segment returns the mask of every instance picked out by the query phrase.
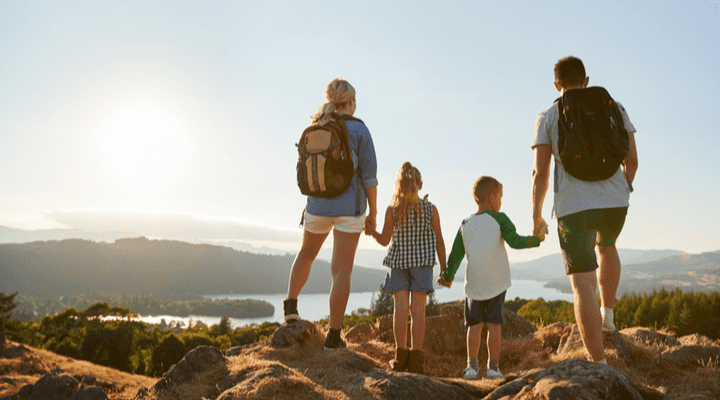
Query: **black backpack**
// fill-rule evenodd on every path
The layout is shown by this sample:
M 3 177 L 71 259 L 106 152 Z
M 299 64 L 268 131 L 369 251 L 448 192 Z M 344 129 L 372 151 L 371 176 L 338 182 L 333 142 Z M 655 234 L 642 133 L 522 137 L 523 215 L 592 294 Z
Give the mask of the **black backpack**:
M 346 120 L 363 121 L 345 114 L 332 113 L 331 120 L 322 125 L 313 125 L 304 130 L 297 146 L 299 156 L 297 166 L 297 182 L 302 194 L 315 197 L 328 198 L 335 197 L 345 192 L 351 184 L 355 170 L 347 132 Z
M 607 91 L 601 87 L 591 87 L 587 88 L 568 90 L 557 100 L 559 113 L 558 122 L 558 150 L 564 169 L 575 178 L 586 181 L 598 181 L 608 179 L 614 175 L 625 158 L 629 150 L 629 137 L 624 125 L 623 118 L 619 107 Z

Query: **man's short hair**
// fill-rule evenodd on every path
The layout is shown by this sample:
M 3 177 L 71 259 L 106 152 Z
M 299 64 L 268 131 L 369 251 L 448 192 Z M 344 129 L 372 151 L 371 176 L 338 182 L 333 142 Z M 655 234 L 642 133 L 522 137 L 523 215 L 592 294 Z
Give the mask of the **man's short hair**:
M 477 179 L 473 187 L 473 195 L 477 205 L 489 198 L 493 194 L 500 190 L 502 186 L 496 179 L 491 177 L 486 176 L 482 176 Z
M 556 64 L 554 70 L 556 82 L 563 88 L 577 86 L 582 84 L 586 77 L 586 72 L 583 63 L 579 58 L 572 56 L 567 56 L 560 59 Z

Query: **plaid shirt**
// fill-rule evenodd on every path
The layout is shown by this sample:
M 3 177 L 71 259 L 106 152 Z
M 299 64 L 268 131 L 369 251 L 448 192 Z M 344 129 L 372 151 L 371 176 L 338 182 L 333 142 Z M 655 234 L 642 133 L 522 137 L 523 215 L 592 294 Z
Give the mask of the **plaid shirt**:
M 424 208 L 424 212 L 421 216 L 419 213 L 409 210 L 402 228 L 398 225 L 394 209 L 393 216 L 396 222 L 394 228 L 391 246 L 388 250 L 387 254 L 383 261 L 383 265 L 396 269 L 408 269 L 414 267 L 426 267 L 435 265 L 436 238 L 431 222 L 432 218 L 432 205 L 427 199 L 427 194 L 423 199 L 421 204 Z

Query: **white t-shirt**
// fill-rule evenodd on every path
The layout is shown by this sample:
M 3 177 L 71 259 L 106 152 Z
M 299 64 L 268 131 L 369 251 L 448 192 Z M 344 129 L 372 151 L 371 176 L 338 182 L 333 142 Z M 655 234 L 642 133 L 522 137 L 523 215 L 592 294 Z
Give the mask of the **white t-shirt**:
M 591 182 L 578 179 L 566 172 L 562 165 L 558 149 L 558 110 L 557 103 L 554 104 L 539 114 L 536 121 L 535 130 L 532 146 L 533 150 L 537 145 L 551 145 L 553 157 L 556 163 L 554 175 L 554 202 L 552 218 L 557 218 L 591 209 L 597 209 L 623 207 L 629 206 L 630 186 L 627 182 L 621 168 L 610 178 L 606 180 Z M 622 114 L 625 128 L 629 133 L 636 132 L 635 128 L 621 104 L 617 103 Z

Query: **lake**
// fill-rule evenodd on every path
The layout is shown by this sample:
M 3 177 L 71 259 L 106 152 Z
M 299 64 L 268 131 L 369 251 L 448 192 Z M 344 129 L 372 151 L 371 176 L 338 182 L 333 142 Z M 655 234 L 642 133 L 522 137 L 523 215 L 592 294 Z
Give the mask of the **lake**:
M 506 300 L 512 300 L 518 297 L 522 299 L 536 299 L 541 297 L 547 301 L 560 300 L 572 302 L 573 298 L 572 294 L 561 292 L 555 289 L 543 287 L 544 282 L 529 280 L 513 280 L 511 288 L 507 290 Z M 275 307 L 275 314 L 270 317 L 241 319 L 231 318 L 230 320 L 233 328 L 242 327 L 252 324 L 261 324 L 265 322 L 284 322 L 282 301 L 286 295 L 282 294 L 260 295 L 244 295 L 232 294 L 230 295 L 209 295 L 204 297 L 208 299 L 229 299 L 233 300 L 252 299 L 267 301 Z M 303 319 L 315 321 L 329 317 L 329 294 L 300 294 L 298 301 L 298 312 Z M 189 321 L 200 321 L 209 326 L 219 323 L 221 317 L 192 316 L 188 317 L 164 316 L 146 316 L 139 318 L 144 322 L 158 324 L 164 318 L 168 324 L 172 321 L 181 322 L 186 328 Z M 369 309 L 373 298 L 378 296 L 378 292 L 352 292 L 349 297 L 346 314 L 361 308 Z M 436 289 L 435 296 L 437 302 L 442 303 L 460 300 L 464 299 L 464 282 L 456 282 L 450 289 L 444 288 Z

